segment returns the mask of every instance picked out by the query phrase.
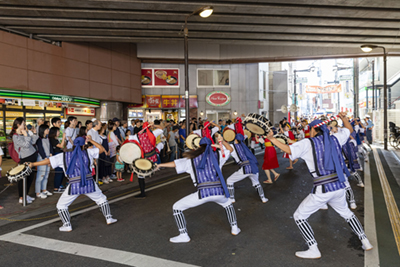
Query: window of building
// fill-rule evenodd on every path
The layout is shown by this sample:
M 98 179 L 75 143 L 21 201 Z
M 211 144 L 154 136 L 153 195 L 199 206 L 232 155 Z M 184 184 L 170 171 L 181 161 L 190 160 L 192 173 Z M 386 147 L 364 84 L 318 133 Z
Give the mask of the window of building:
M 198 83 L 198 87 L 229 87 L 230 85 L 230 70 L 222 70 L 198 69 L 197 78 Z

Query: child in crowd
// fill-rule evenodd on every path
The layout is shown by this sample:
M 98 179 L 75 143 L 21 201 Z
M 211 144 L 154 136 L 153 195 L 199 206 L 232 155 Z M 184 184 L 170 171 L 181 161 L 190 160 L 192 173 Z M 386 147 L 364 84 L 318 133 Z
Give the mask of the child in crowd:
M 283 132 L 288 138 L 289 145 L 295 142 L 295 137 L 291 130 L 290 132 L 290 127 L 288 123 L 284 123 L 286 124 L 283 124 Z M 289 160 L 290 165 L 285 169 L 293 169 L 293 165 L 297 163 L 298 161 L 298 159 L 296 159 L 293 161 L 289 158 L 289 154 L 285 153 L 283 154 L 283 158 L 288 158 Z
M 117 175 L 117 181 L 120 182 L 124 181 L 124 179 L 122 179 L 122 174 L 124 170 L 124 162 L 121 160 L 119 152 L 121 146 L 117 146 L 116 149 L 116 159 L 115 168 Z

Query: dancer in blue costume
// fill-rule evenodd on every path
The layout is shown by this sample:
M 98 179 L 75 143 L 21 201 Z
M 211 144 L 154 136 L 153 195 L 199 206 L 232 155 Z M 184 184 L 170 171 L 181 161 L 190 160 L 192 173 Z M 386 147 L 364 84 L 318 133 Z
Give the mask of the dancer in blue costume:
M 209 202 L 215 202 L 225 209 L 231 229 L 232 236 L 240 233 L 237 223 L 235 211 L 231 201 L 229 197 L 229 193 L 222 173 L 221 168 L 230 156 L 228 152 L 233 150 L 227 142 L 222 142 L 225 149 L 225 156 L 219 151 L 214 152 L 212 144 L 210 139 L 203 137 L 200 142 L 200 147 L 196 150 L 184 154 L 185 158 L 176 160 L 168 163 L 159 164 L 157 168 L 168 167 L 175 167 L 178 174 L 186 172 L 190 174 L 197 191 L 177 201 L 173 206 L 173 214 L 177 224 L 180 233 L 177 237 L 170 238 L 170 242 L 175 243 L 185 243 L 190 241 L 186 225 L 186 221 L 183 212 L 190 208 L 196 207 Z
M 314 185 L 311 193 L 304 199 L 295 212 L 293 216 L 296 223 L 300 231 L 308 246 L 308 250 L 295 252 L 295 256 L 302 258 L 315 259 L 322 257 L 321 256 L 313 231 L 307 220 L 314 213 L 327 204 L 333 208 L 337 213 L 346 220 L 353 231 L 360 239 L 364 250 L 370 250 L 373 248 L 366 236 L 363 227 L 357 218 L 347 205 L 345 189 L 346 176 L 350 175 L 344 163 L 341 148 L 347 141 L 353 129 L 348 120 L 344 112 L 339 114 L 345 128 L 341 131 L 330 136 L 329 130 L 326 125 L 319 120 L 316 120 L 310 123 L 311 129 L 311 138 L 302 140 L 290 146 L 283 144 L 273 137 L 273 133 L 271 131 L 267 137 L 274 145 L 290 155 L 291 160 L 301 158 L 305 161 L 314 181 Z
M 69 185 L 59 199 L 57 205 L 57 210 L 63 225 L 58 229 L 63 232 L 70 232 L 72 229 L 68 208 L 79 195 L 84 194 L 94 201 L 100 208 L 106 220 L 107 225 L 118 221 L 112 217 L 107 199 L 95 182 L 90 171 L 90 167 L 93 163 L 93 160 L 98 158 L 100 154 L 106 150 L 101 145 L 92 140 L 90 136 L 87 137 L 88 144 L 92 143 L 95 147 L 85 149 L 85 140 L 83 137 L 79 137 L 74 140 L 74 146 L 73 150 L 58 154 L 42 161 L 28 164 L 31 167 L 51 164 L 52 168 L 54 169 L 58 167 L 63 168 L 64 172 L 69 180 Z

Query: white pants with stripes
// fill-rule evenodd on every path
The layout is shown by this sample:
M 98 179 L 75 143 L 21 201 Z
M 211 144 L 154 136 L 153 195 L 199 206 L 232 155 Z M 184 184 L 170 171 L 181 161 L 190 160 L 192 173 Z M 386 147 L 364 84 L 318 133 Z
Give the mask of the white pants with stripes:
M 214 202 L 223 207 L 224 208 L 232 204 L 232 201 L 228 198 L 225 197 L 225 195 L 217 196 L 212 196 L 200 199 L 199 198 L 199 193 L 195 192 L 181 199 L 174 203 L 173 208 L 173 210 L 178 210 L 182 211 L 186 210 L 190 208 L 196 207 L 209 202 Z
M 59 199 L 57 203 L 57 209 L 67 209 L 80 194 L 74 195 L 69 195 L 68 193 L 70 185 L 68 185 L 68 186 Z M 102 192 L 99 188 L 95 182 L 95 191 L 91 193 L 85 194 L 88 197 L 99 205 L 105 202 L 107 202 L 107 198 Z
M 342 217 L 347 220 L 351 218 L 354 214 L 349 208 L 346 199 L 346 193 L 345 189 L 341 189 L 333 192 L 322 193 L 322 189 L 321 186 L 318 186 L 315 194 L 310 194 L 304 199 L 295 212 L 293 216 L 295 220 L 305 220 L 309 218 L 312 214 L 316 212 L 327 203 L 330 206 Z
M 255 174 L 243 174 L 243 170 L 238 170 L 229 177 L 228 176 L 227 182 L 226 180 L 227 185 L 233 185 L 233 184 L 242 180 L 248 177 L 251 181 L 253 186 L 257 186 L 255 185 L 259 184 L 259 173 Z

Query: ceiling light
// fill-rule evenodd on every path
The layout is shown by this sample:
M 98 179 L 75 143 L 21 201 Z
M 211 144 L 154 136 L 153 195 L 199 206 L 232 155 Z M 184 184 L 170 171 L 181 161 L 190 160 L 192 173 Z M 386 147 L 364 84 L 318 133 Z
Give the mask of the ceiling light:
M 213 7 L 209 6 L 207 6 L 203 8 L 199 11 L 199 15 L 203 18 L 206 18 L 212 15 L 213 11 Z
M 364 44 L 366 45 L 361 45 L 361 47 L 360 47 L 363 52 L 367 52 L 367 53 L 372 51 L 374 49 L 378 47 L 379 46 L 374 45 L 370 45 Z

